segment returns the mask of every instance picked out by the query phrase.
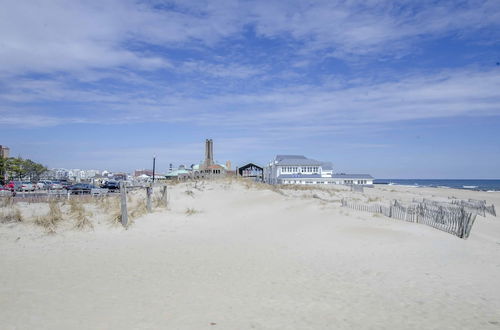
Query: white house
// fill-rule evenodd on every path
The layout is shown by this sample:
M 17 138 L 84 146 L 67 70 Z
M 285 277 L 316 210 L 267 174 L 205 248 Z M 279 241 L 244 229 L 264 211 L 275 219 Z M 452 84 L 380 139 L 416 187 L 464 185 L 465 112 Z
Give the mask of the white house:
M 331 162 L 326 162 L 310 159 L 302 155 L 277 155 L 272 162 L 264 168 L 264 181 L 271 184 L 356 184 L 369 185 L 373 184 L 373 177 L 367 174 L 333 174 L 333 167 Z
M 350 184 L 369 185 L 373 185 L 373 181 L 374 179 L 371 175 L 367 174 L 349 174 L 342 173 L 338 174 L 333 174 L 332 176 L 333 180 L 334 178 L 335 184 Z

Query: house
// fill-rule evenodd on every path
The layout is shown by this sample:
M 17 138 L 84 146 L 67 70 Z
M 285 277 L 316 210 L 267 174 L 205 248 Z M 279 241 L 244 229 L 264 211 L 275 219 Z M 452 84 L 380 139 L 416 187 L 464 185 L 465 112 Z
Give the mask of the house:
M 190 177 L 191 172 L 192 171 L 185 169 L 185 167 L 181 165 L 179 168 L 171 171 L 165 175 L 165 178 L 169 180 L 178 179 L 182 179 L 182 180 L 186 179 Z
M 373 177 L 367 174 L 333 174 L 333 166 L 331 162 L 320 161 L 308 158 L 302 155 L 277 155 L 272 162 L 264 168 L 264 182 L 272 184 L 360 184 L 364 185 L 373 184 Z
M 374 178 L 371 175 L 367 174 L 351 174 L 342 173 L 338 174 L 333 174 L 332 177 L 335 181 L 336 184 L 350 184 L 369 185 L 373 185 Z
M 240 176 L 251 179 L 258 182 L 262 182 L 263 180 L 263 173 L 264 169 L 261 167 L 253 163 L 249 163 L 239 168 L 237 168 L 237 174 Z
M 264 182 L 272 184 L 318 184 L 320 183 L 327 184 L 331 182 L 331 176 L 333 171 L 333 167 L 331 163 L 314 160 L 301 155 L 277 155 L 274 159 L 268 166 L 264 168 Z

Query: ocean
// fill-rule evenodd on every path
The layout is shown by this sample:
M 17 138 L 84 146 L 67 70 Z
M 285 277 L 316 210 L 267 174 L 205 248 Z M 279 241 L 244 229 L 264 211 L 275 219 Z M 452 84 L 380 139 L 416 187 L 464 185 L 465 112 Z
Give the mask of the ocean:
M 463 189 L 485 191 L 500 191 L 500 180 L 496 179 L 494 180 L 482 179 L 484 180 L 468 179 L 460 179 L 462 180 L 454 179 L 375 179 L 374 184 L 403 185 L 407 186 L 428 187 L 442 187 Z

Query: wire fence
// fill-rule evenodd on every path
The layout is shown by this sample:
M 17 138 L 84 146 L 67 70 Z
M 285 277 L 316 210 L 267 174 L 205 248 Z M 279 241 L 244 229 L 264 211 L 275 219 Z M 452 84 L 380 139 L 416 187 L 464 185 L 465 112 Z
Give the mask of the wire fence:
M 356 210 L 361 211 L 382 214 L 388 217 L 410 222 L 421 223 L 449 233 L 464 239 L 468 238 L 477 215 L 477 213 L 470 212 L 463 206 L 456 204 L 441 205 L 438 203 L 420 202 L 405 206 L 402 203 L 395 200 L 388 206 L 373 204 L 366 204 L 350 201 L 346 199 L 342 199 L 342 206 Z

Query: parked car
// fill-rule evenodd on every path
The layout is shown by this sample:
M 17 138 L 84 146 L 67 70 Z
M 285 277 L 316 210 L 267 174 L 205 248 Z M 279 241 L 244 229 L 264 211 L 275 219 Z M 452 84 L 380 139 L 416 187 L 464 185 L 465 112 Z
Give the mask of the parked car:
M 12 193 L 10 189 L 5 187 L 6 186 L 0 186 L 0 196 L 10 196 Z
M 105 188 L 109 190 L 110 191 L 115 191 L 120 189 L 120 185 L 119 182 L 115 181 L 108 181 L 102 185 L 101 184 L 101 188 Z
M 71 187 L 71 183 L 70 183 L 66 181 L 61 181 L 61 185 L 63 189 L 67 189 L 70 185 Z
M 72 194 L 90 194 L 92 189 L 97 189 L 97 187 L 91 184 L 82 183 L 78 183 L 70 186 L 66 189 Z
M 21 182 L 17 189 L 19 191 L 34 191 L 35 189 L 34 185 L 30 182 L 26 181 L 22 181 L 24 182 Z
M 41 180 L 37 183 L 36 187 L 39 189 L 44 190 L 49 189 L 51 184 L 52 184 L 52 181 L 48 180 Z
M 52 181 L 51 186 L 50 184 L 50 189 L 54 190 L 58 190 L 63 189 L 63 187 L 60 181 Z

